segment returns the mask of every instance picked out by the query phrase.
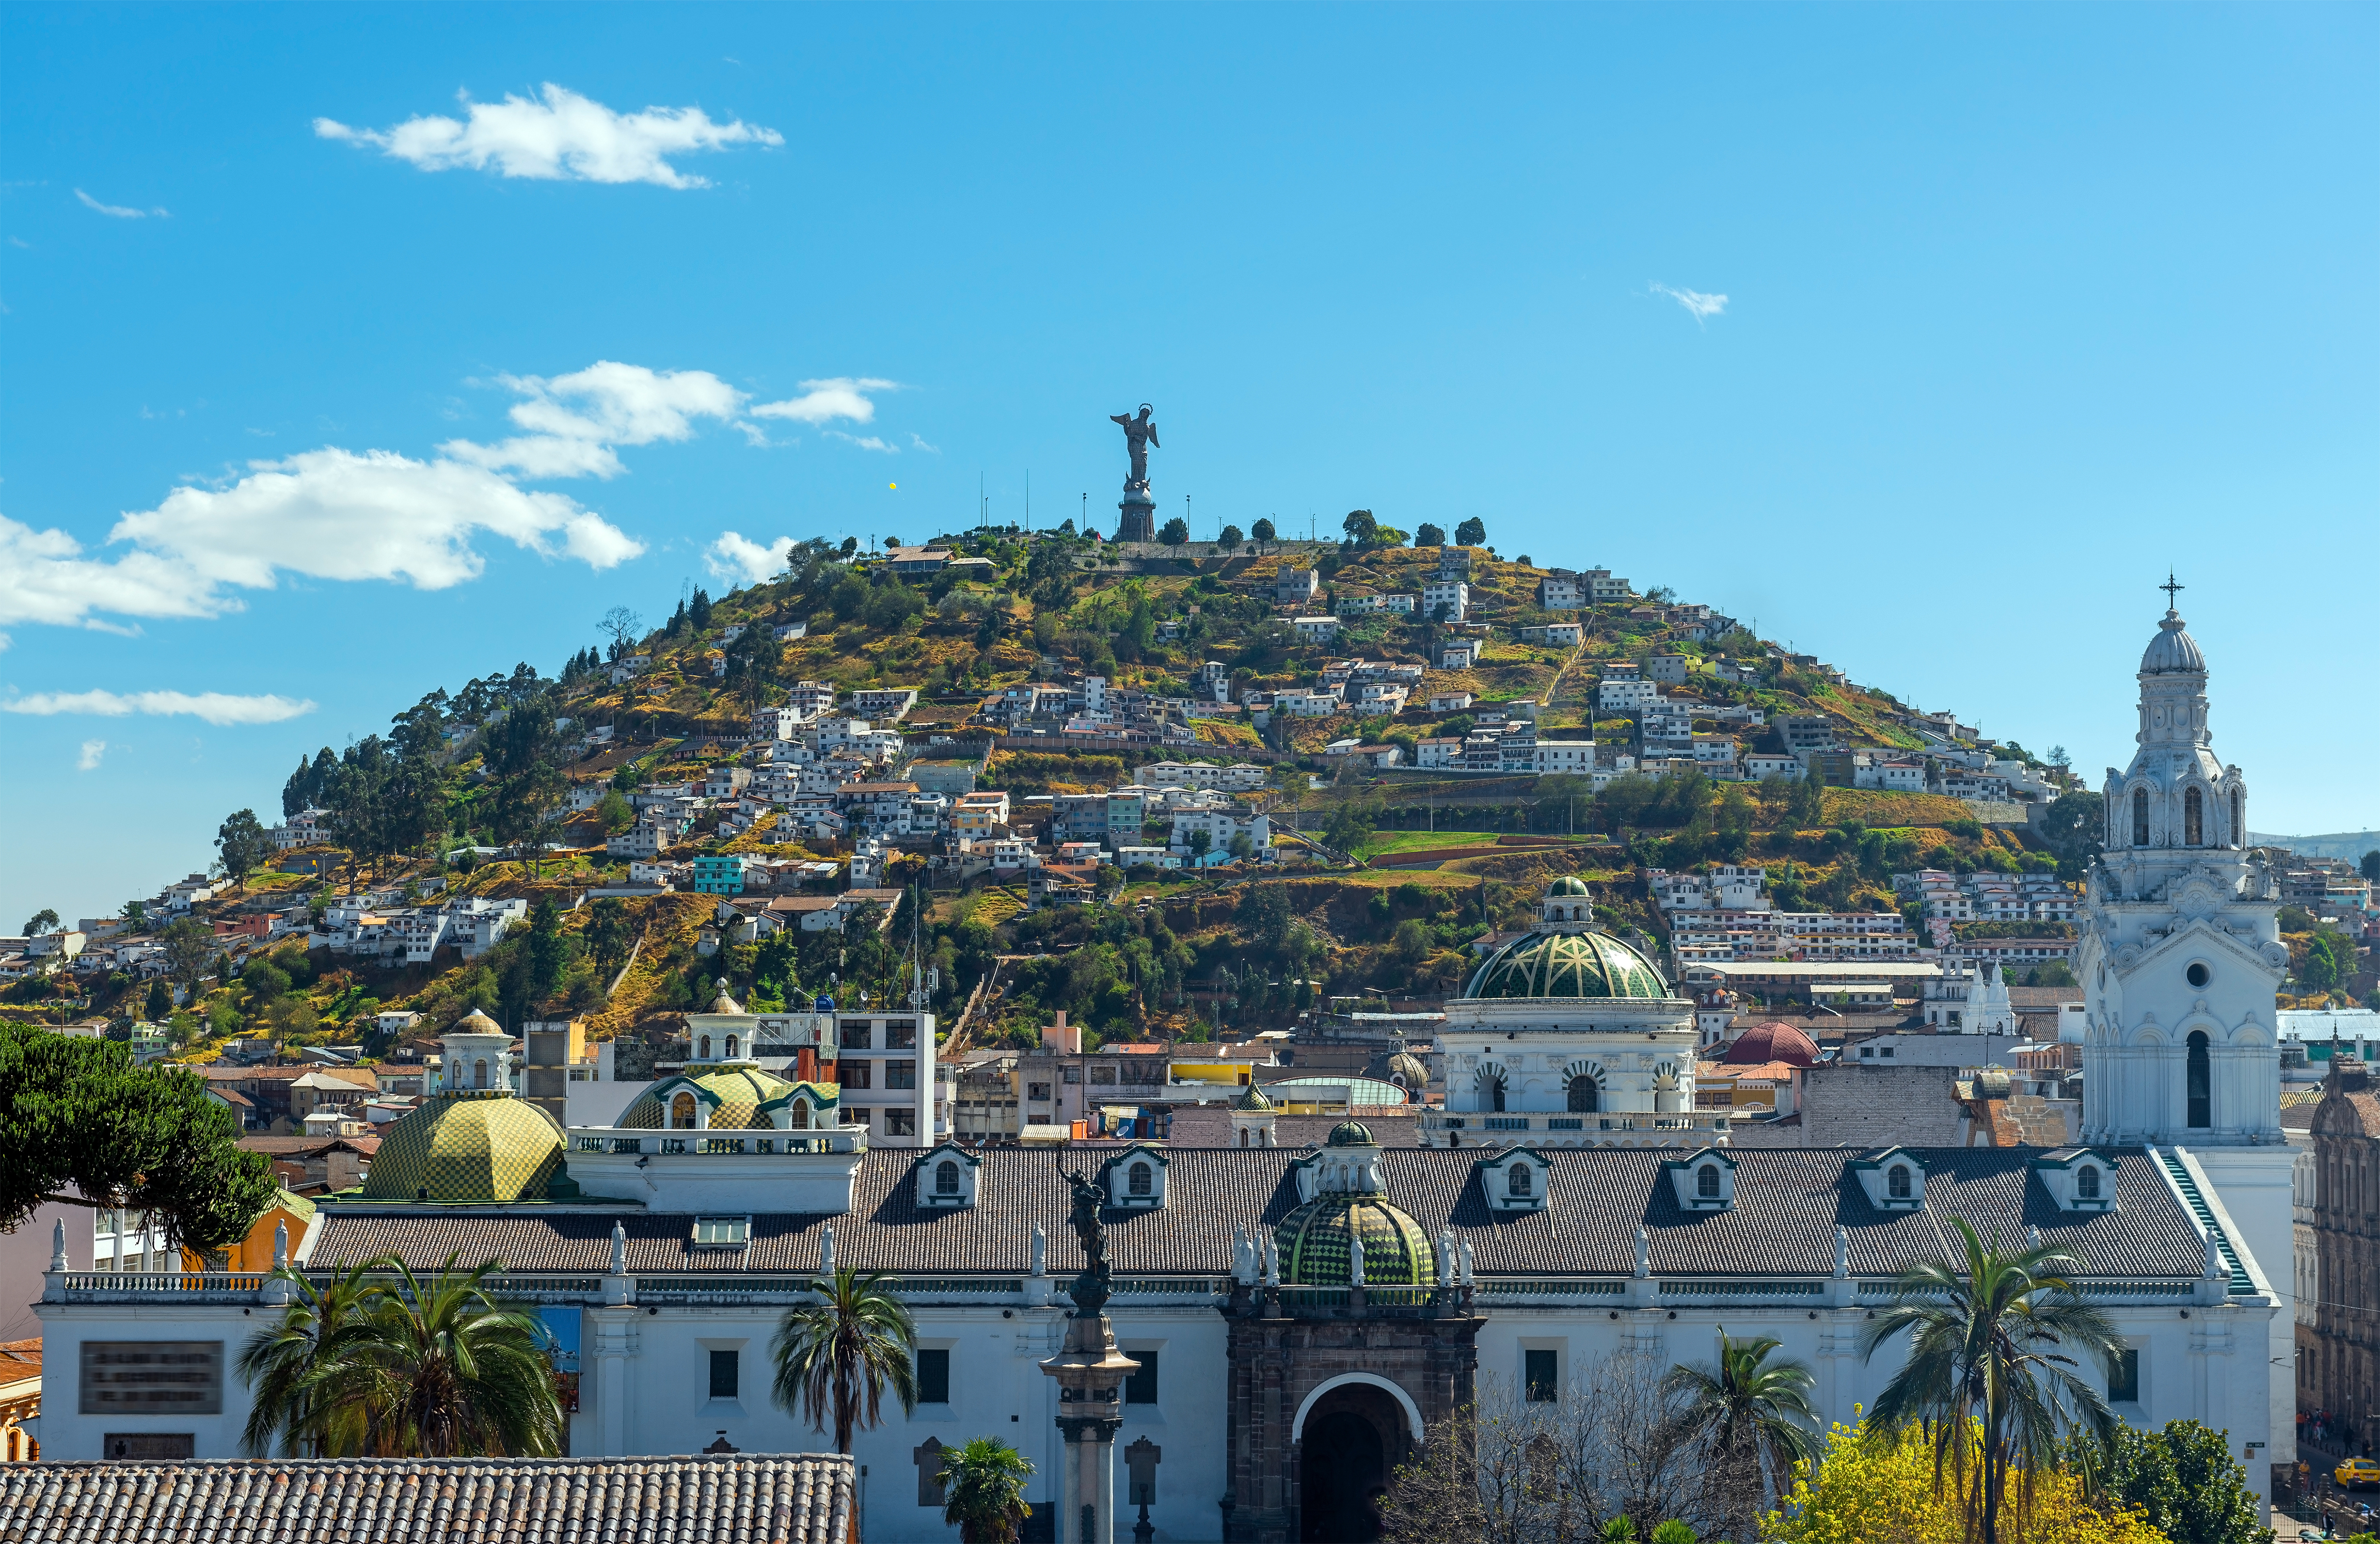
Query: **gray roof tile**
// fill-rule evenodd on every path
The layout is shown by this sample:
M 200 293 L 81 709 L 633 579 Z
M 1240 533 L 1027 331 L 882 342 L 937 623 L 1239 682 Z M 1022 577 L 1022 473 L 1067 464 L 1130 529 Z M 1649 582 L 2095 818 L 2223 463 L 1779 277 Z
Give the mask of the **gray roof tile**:
M 1679 1149 L 1550 1149 L 1547 1209 L 1523 1217 L 1490 1216 L 1475 1173 L 1478 1161 L 1498 1149 L 1388 1149 L 1382 1157 L 1389 1198 L 1435 1234 L 1449 1224 L 1472 1241 L 1477 1270 L 1495 1275 L 1628 1273 L 1638 1226 L 1648 1228 L 1656 1274 L 1823 1275 L 1832 1270 L 1836 1226 L 1848 1229 L 1853 1274 L 1887 1275 L 1915 1259 L 1941 1257 L 1956 1237 L 1949 1219 L 1962 1216 L 1984 1235 L 2017 1244 L 2032 1225 L 2075 1255 L 2082 1276 L 2196 1278 L 2204 1259 L 2196 1227 L 2139 1149 L 2117 1158 L 2117 1210 L 2091 1216 L 2063 1213 L 2029 1174 L 2030 1149 L 1910 1149 L 1927 1165 L 1926 1207 L 1917 1213 L 1879 1214 L 1846 1166 L 1861 1153 L 1851 1149 L 1737 1150 L 1736 1206 L 1720 1214 L 1683 1214 L 1659 1165 Z M 982 1150 L 976 1208 L 926 1211 L 914 1205 L 916 1152 L 872 1151 L 859 1168 L 851 1214 L 756 1213 L 745 1251 L 692 1250 L 688 1215 L 622 1210 L 631 1271 L 747 1273 L 814 1270 L 822 1224 L 834 1222 L 838 1263 L 912 1274 L 1024 1273 L 1036 1222 L 1047 1232 L 1050 1270 L 1069 1275 L 1081 1265 L 1059 1166 L 1096 1167 L 1105 1155 L 1000 1147 Z M 454 1251 L 468 1264 L 493 1258 L 518 1270 L 599 1271 L 608 1268 L 613 1215 L 599 1206 L 507 1209 L 359 1208 L 334 1203 L 311 1262 L 323 1265 L 395 1252 L 415 1266 L 434 1266 Z M 1298 1199 L 1290 1167 L 1299 1149 L 1167 1149 L 1169 1203 L 1160 1210 L 1109 1216 L 1111 1257 L 1121 1275 L 1228 1273 L 1233 1227 L 1257 1219 L 1277 1224 Z
M 758 1544 L 844 1544 L 851 1504 L 851 1460 L 837 1454 L 772 1455 L 737 1454 L 710 1457 L 420 1460 L 115 1461 L 0 1465 L 0 1538 L 55 1544 L 194 1544 L 229 1539 L 247 1544 L 593 1544 L 625 1539 L 736 1540 Z

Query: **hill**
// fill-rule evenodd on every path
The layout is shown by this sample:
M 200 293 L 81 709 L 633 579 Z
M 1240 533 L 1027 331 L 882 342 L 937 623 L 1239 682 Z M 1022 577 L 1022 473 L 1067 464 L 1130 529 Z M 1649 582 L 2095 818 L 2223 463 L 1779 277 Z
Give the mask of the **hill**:
M 890 1001 L 916 945 L 948 1027 L 972 1002 L 974 1043 L 1023 1035 L 1062 1008 L 1099 1034 L 1195 1038 L 1291 1024 L 1335 996 L 1431 997 L 1457 989 L 1481 935 L 1526 924 L 1547 877 L 1583 872 L 1613 924 L 1667 937 L 1645 871 L 1767 862 L 1779 905 L 1900 912 L 1895 872 L 2073 869 L 2095 815 L 2061 849 L 1937 792 L 1712 779 L 1694 758 L 1784 756 L 1781 725 L 1848 747 L 2034 778 L 2062 775 L 2013 745 L 1996 746 L 1661 592 L 1546 608 L 1569 572 L 1472 549 L 1325 543 L 1120 548 L 1062 530 L 950 535 L 910 574 L 846 544 L 796 547 L 783 576 L 714 598 L 697 590 L 657 628 L 617 608 L 552 677 L 528 665 L 424 696 L 378 737 L 300 759 L 272 834 L 227 822 L 222 894 L 158 901 L 95 946 L 107 967 L 32 975 L 8 991 L 10 1013 L 164 1022 L 184 1056 L 212 1056 L 235 1034 L 395 1054 L 476 1008 L 505 1021 L 579 1015 L 595 1036 L 661 1037 L 722 991 L 760 1007 L 821 991 Z M 1239 761 L 1248 786 L 1196 800 L 1203 823 L 1269 861 L 1228 861 L 1221 834 L 1195 872 L 1152 863 L 1186 828 L 1149 799 L 1133 829 L 1098 824 L 1103 862 L 1068 865 L 1056 845 L 1090 794 L 1137 784 L 1156 762 Z M 910 806 L 880 821 L 920 767 L 1010 799 L 1002 830 L 1047 857 L 1038 882 Z M 1421 759 L 1592 734 L 1607 764 L 1593 775 L 1415 765 Z M 835 907 L 841 927 L 767 935 L 693 886 L 701 859 L 753 894 Z M 1597 683 L 1658 670 L 1665 710 L 1692 729 L 1693 755 L 1656 752 L 1645 712 L 1597 712 Z M 1388 608 L 1466 572 L 1463 606 Z M 386 951 L 403 930 L 460 916 L 428 949 Z M 853 862 L 898 899 L 846 901 Z M 1572 846 L 1499 845 L 1527 833 L 1591 838 Z M 162 1001 L 146 977 L 163 968 L 185 1001 Z

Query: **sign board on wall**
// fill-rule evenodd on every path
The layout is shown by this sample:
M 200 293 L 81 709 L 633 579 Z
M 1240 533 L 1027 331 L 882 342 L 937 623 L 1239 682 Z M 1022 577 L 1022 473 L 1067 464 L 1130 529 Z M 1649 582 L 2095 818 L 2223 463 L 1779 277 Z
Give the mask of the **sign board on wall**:
M 80 1346 L 79 1410 L 82 1415 L 220 1415 L 223 1410 L 224 1343 L 220 1341 L 122 1342 L 85 1341 Z

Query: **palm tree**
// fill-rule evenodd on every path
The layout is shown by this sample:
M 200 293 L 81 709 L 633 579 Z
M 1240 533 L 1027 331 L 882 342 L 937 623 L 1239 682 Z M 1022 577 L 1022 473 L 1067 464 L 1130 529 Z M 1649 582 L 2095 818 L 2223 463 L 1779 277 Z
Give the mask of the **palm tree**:
M 380 1262 L 391 1275 L 374 1285 L 367 1310 L 325 1343 L 325 1370 L 310 1386 L 342 1431 L 358 1439 L 346 1451 L 366 1456 L 553 1456 L 561 1451 L 564 1421 L 543 1329 L 533 1317 L 500 1307 L 485 1282 L 498 1262 L 461 1271 L 451 1254 L 433 1276 L 418 1277 L 399 1260 Z
M 2054 1245 L 2009 1251 L 1983 1243 L 1964 1219 L 1952 1219 L 1966 1249 L 1962 1270 L 1939 1261 L 1906 1268 L 1891 1288 L 1896 1304 L 1879 1314 L 1864 1334 L 1864 1357 L 1903 1331 L 1910 1334 L 1908 1358 L 1876 1402 L 1869 1419 L 1885 1431 L 1922 1424 L 1935 1441 L 1937 1484 L 1946 1468 L 1957 1478 L 1971 1528 L 1987 1544 L 1998 1544 L 1998 1523 L 2010 1465 L 2019 1467 L 2021 1487 L 2028 1493 L 2034 1472 L 2056 1462 L 2062 1429 L 2081 1426 L 2104 1444 L 2116 1422 L 2098 1391 L 2077 1372 L 2079 1358 L 2050 1348 L 2067 1345 L 2109 1367 L 2121 1348 L 2105 1314 L 2082 1301 L 2064 1271 L 2075 1261 Z
M 1009 1444 L 988 1436 L 945 1451 L 937 1481 L 945 1488 L 944 1521 L 959 1528 L 962 1544 L 1014 1544 L 1030 1512 L 1024 1496 L 1025 1480 L 1033 1471 L 1033 1465 Z
M 1703 1441 L 1731 1464 L 1749 1459 L 1759 1480 L 1759 1494 L 1742 1498 L 1747 1534 L 1754 1504 L 1784 1489 L 1795 1464 L 1814 1461 L 1819 1451 L 1817 1416 L 1809 1401 L 1815 1377 L 1805 1364 L 1787 1358 L 1771 1359 L 1782 1343 L 1774 1337 L 1729 1338 L 1721 1327 L 1717 1364 L 1674 1365 L 1663 1381 L 1664 1392 L 1686 1401 L 1679 1418 L 1682 1435 Z
M 809 1284 L 819 1301 L 787 1309 L 771 1346 L 776 1370 L 771 1397 L 781 1408 L 798 1414 L 822 1431 L 831 1415 L 837 1452 L 849 1454 L 854 1428 L 879 1425 L 881 1398 L 888 1386 L 905 1412 L 914 1410 L 917 1399 L 914 1362 L 915 1327 L 906 1309 L 891 1290 L 886 1274 L 840 1268 Z
M 306 1275 L 285 1267 L 274 1274 L 290 1284 L 293 1295 L 280 1322 L 251 1336 L 239 1354 L 236 1369 L 253 1392 L 250 1411 L 242 1437 L 243 1450 L 251 1457 L 268 1457 L 278 1440 L 288 1453 L 319 1456 L 329 1451 L 352 1452 L 360 1441 L 352 1429 L 332 1430 L 317 1396 L 319 1383 L 329 1368 L 323 1348 L 365 1312 L 377 1289 L 366 1281 L 367 1273 L 386 1268 L 387 1260 L 360 1262 L 319 1288 Z

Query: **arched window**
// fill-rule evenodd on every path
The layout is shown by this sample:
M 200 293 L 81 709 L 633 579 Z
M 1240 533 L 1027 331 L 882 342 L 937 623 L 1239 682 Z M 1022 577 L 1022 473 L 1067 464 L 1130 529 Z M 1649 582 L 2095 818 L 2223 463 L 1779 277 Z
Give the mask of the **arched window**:
M 2228 845 L 2237 847 L 2246 846 L 2245 833 L 2242 821 L 2242 795 L 2236 786 L 2229 793 L 2229 821 Z
M 1594 1077 L 1584 1074 L 1570 1078 L 1567 1085 L 1567 1110 L 1572 1112 L 1595 1112 L 1599 1111 L 1599 1085 Z
M 935 1193 L 940 1196 L 957 1196 L 960 1192 L 960 1176 L 959 1168 L 954 1160 L 945 1159 L 937 1164 L 935 1177 Z
M 1699 1198 L 1716 1198 L 1720 1193 L 1720 1173 L 1715 1164 L 1705 1164 L 1698 1169 L 1696 1179 L 1696 1193 Z
M 696 1125 L 696 1101 L 692 1093 L 681 1091 L 673 1098 L 671 1108 L 671 1126 L 677 1129 L 693 1129 Z
M 726 1059 L 733 1060 L 737 1056 L 737 1049 L 738 1041 L 735 1036 L 731 1035 L 727 1037 L 724 1043 Z
M 489 1088 L 489 1069 L 487 1060 L 481 1059 L 475 1064 L 475 1080 L 474 1087 L 483 1089 Z
M 706 1034 L 700 1037 L 698 1042 L 698 1059 L 707 1060 L 711 1059 L 711 1040 L 710 1036 Z
M 1524 1163 L 1516 1163 L 1508 1169 L 1508 1194 L 1512 1197 L 1530 1197 L 1533 1193 L 1533 1180 L 1531 1168 Z
M 2211 1127 L 2211 1073 L 2207 1036 L 2202 1031 L 2194 1031 L 2188 1037 L 2186 1071 L 2187 1126 L 2195 1129 Z
M 807 1100 L 797 1100 L 791 1104 L 789 1119 L 791 1127 L 796 1129 L 807 1129 L 811 1125 L 810 1106 Z
M 2185 790 L 2184 808 L 2184 841 L 2186 845 L 2196 847 L 2204 845 L 2204 800 L 2201 788 L 2193 786 Z
M 1132 1164 L 1127 1172 L 1127 1190 L 1129 1195 L 1136 1197 L 1146 1197 L 1152 1194 L 1153 1181 L 1153 1170 L 1150 1164 L 1144 1161 Z
M 1492 1112 L 1501 1112 L 1505 1110 L 1506 1088 L 1502 1074 L 1494 1068 L 1483 1068 L 1478 1076 L 1476 1085 L 1486 1109 Z
M 2133 833 L 2131 845 L 2135 847 L 2146 847 L 2149 844 L 2149 801 L 2146 788 L 2137 788 L 2132 796 L 2132 821 Z
M 2079 1169 L 2076 1175 L 2075 1191 L 2079 1198 L 2096 1200 L 2101 1195 L 2100 1170 L 2095 1165 L 2085 1164 Z
M 1894 1199 L 1909 1199 L 1912 1193 L 1912 1177 L 1910 1169 L 1904 1165 L 1895 1165 L 1888 1173 L 1887 1181 L 1888 1196 Z
M 1250 1146 L 1251 1132 L 1245 1128 L 1242 1128 L 1238 1134 L 1238 1146 L 1245 1148 Z

